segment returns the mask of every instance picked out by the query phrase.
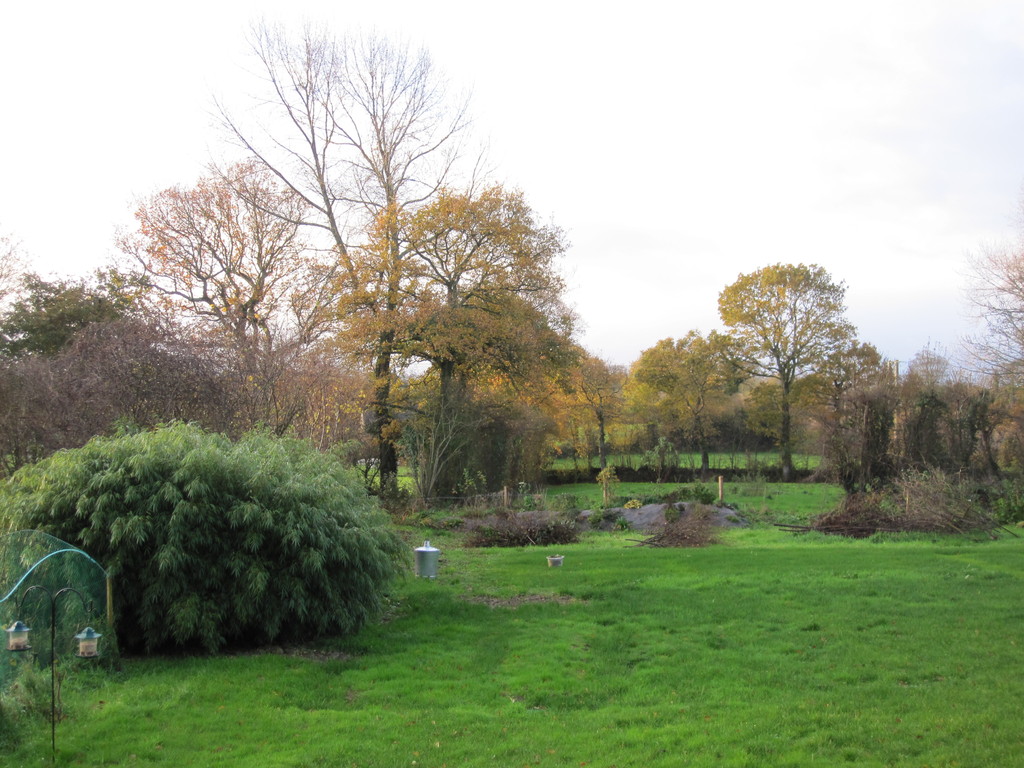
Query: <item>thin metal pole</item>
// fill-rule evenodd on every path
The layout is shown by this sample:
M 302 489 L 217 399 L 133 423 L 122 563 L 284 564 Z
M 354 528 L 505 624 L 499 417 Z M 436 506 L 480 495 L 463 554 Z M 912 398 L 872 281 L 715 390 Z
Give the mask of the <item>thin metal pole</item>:
M 23 606 L 27 595 L 34 590 L 40 590 L 48 596 L 50 603 L 50 657 L 49 661 L 51 674 L 51 762 L 55 762 L 56 693 L 56 615 L 58 598 L 69 592 L 76 594 L 82 602 L 83 609 L 88 613 L 91 607 L 81 592 L 72 587 L 66 587 L 59 590 L 55 593 L 51 593 L 47 588 L 41 585 L 34 585 L 27 588 L 21 596 L 20 605 Z
M 55 690 L 55 682 L 56 648 L 55 644 L 56 634 L 56 596 L 51 596 L 51 616 L 50 627 L 51 633 L 50 658 L 51 680 L 51 762 L 55 762 L 55 736 L 56 710 L 55 703 L 56 699 Z
M 108 628 L 109 626 L 112 630 L 114 626 L 113 605 L 113 590 L 112 579 L 107 575 L 106 582 L 106 594 L 107 602 L 106 613 Z

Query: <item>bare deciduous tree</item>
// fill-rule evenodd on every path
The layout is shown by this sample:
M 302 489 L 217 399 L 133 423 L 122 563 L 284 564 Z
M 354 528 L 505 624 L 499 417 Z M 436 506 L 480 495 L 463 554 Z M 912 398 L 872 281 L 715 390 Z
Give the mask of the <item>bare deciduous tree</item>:
M 232 390 L 220 362 L 205 349 L 160 323 L 133 318 L 92 323 L 78 332 L 69 344 L 53 355 L 33 354 L 18 359 L 0 360 L 0 475 L 39 459 L 61 448 L 79 447 L 95 435 L 108 433 L 117 422 L 146 426 L 173 420 L 195 421 L 210 429 L 237 434 L 252 425 L 239 423 L 238 393 Z
M 358 344 L 352 344 L 371 361 L 375 380 L 372 429 L 378 439 L 382 488 L 394 483 L 397 472 L 396 431 L 390 410 L 398 343 L 396 321 L 406 299 L 407 252 L 399 230 L 399 214 L 431 198 L 445 184 L 460 153 L 460 139 L 467 124 L 463 105 L 452 106 L 444 81 L 436 75 L 429 56 L 375 37 L 337 39 L 308 28 L 294 39 L 280 29 L 263 26 L 253 30 L 252 48 L 267 87 L 246 120 L 221 103 L 220 112 L 229 135 L 306 203 L 310 214 L 300 221 L 325 234 L 338 259 L 345 297 L 340 309 Z
M 0 307 L 3 307 L 15 292 L 25 268 L 24 258 L 17 243 L 9 236 L 0 235 Z
M 238 342 L 253 343 L 267 351 L 285 341 L 316 338 L 325 323 L 325 310 L 333 305 L 335 298 L 323 289 L 333 281 L 331 265 L 313 258 L 293 219 L 302 217 L 305 206 L 299 198 L 279 185 L 264 167 L 251 162 L 233 165 L 221 173 L 201 178 L 192 188 L 175 187 L 160 192 L 141 202 L 135 214 L 140 228 L 134 233 L 120 238 L 120 246 L 142 270 L 145 280 L 173 312 L 211 323 Z
M 968 295 L 984 328 L 984 336 L 970 339 L 970 347 L 975 357 L 985 371 L 1006 378 L 1019 379 L 1024 372 L 1024 243 L 1017 247 L 989 250 L 973 260 L 973 281 Z

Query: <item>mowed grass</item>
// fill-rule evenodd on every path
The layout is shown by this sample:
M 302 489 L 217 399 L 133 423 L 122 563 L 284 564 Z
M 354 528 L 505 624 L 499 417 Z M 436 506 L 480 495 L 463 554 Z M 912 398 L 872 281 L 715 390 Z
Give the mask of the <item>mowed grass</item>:
M 389 619 L 334 648 L 351 655 L 322 661 L 272 653 L 210 658 L 127 660 L 121 674 L 72 677 L 64 686 L 70 717 L 57 728 L 58 764 L 165 766 L 503 766 L 885 766 L 1024 766 L 1023 699 L 1024 539 L 971 541 L 966 539 L 851 541 L 761 529 L 727 532 L 721 544 L 705 549 L 669 550 L 633 546 L 634 534 L 588 533 L 583 542 L 556 550 L 566 558 L 562 569 L 545 566 L 552 549 L 476 550 L 460 548 L 454 533 L 431 537 L 443 551 L 437 580 L 408 579 L 399 586 Z M 6 757 L 12 764 L 37 764 L 49 758 L 49 728 L 43 722 L 27 743 Z

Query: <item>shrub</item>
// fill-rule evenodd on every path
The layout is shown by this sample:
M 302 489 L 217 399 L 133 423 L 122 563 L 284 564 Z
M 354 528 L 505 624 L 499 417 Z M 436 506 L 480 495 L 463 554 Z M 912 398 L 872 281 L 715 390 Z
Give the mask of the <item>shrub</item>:
M 695 483 L 682 490 L 680 495 L 685 498 L 696 502 L 700 504 L 709 505 L 715 504 L 718 499 L 717 491 L 710 486 L 698 483 Z
M 464 518 L 442 513 L 425 514 L 419 518 L 418 523 L 422 527 L 440 530 L 458 530 L 464 525 Z
M 211 653 L 229 644 L 308 640 L 319 635 L 355 632 L 381 608 L 385 588 L 399 570 L 404 548 L 351 470 L 303 442 L 256 433 L 235 442 L 189 425 L 179 424 L 147 432 L 93 440 L 80 449 L 61 452 L 14 474 L 0 497 L 0 506 L 18 527 L 42 529 L 81 548 L 106 566 L 114 581 L 117 631 L 121 647 L 130 650 L 204 649 Z
M 613 491 L 619 482 L 614 465 L 601 470 L 597 477 L 597 481 L 601 486 L 604 506 L 610 506 L 613 498 Z
M 538 546 L 574 543 L 579 537 L 575 522 L 563 516 L 553 516 L 538 512 L 523 512 L 491 516 L 467 522 L 466 527 L 469 532 L 466 542 L 467 546 L 476 547 L 518 547 L 532 545 Z
M 32 664 L 24 664 L 18 673 L 16 681 L 5 690 L 0 691 L 0 747 L 6 751 L 19 743 L 26 728 L 35 720 L 50 715 L 50 677 Z
M 593 510 L 587 519 L 591 527 L 595 529 L 599 529 L 607 523 L 614 525 L 621 515 L 619 508 L 608 508 L 610 509 Z
M 992 513 L 998 522 L 1003 525 L 1019 523 L 1024 520 L 1024 483 L 1018 480 L 1005 480 L 990 491 Z
M 552 496 L 548 502 L 548 506 L 554 511 L 564 513 L 576 512 L 581 509 L 581 504 L 578 494 L 559 494 Z

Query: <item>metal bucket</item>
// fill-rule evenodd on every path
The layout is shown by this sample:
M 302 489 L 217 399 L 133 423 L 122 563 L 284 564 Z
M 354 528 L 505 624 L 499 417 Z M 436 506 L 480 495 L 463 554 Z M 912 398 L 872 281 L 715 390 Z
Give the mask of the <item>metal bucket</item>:
M 438 566 L 440 550 L 431 546 L 428 539 L 423 546 L 415 549 L 415 573 L 417 577 L 432 578 L 436 578 Z

